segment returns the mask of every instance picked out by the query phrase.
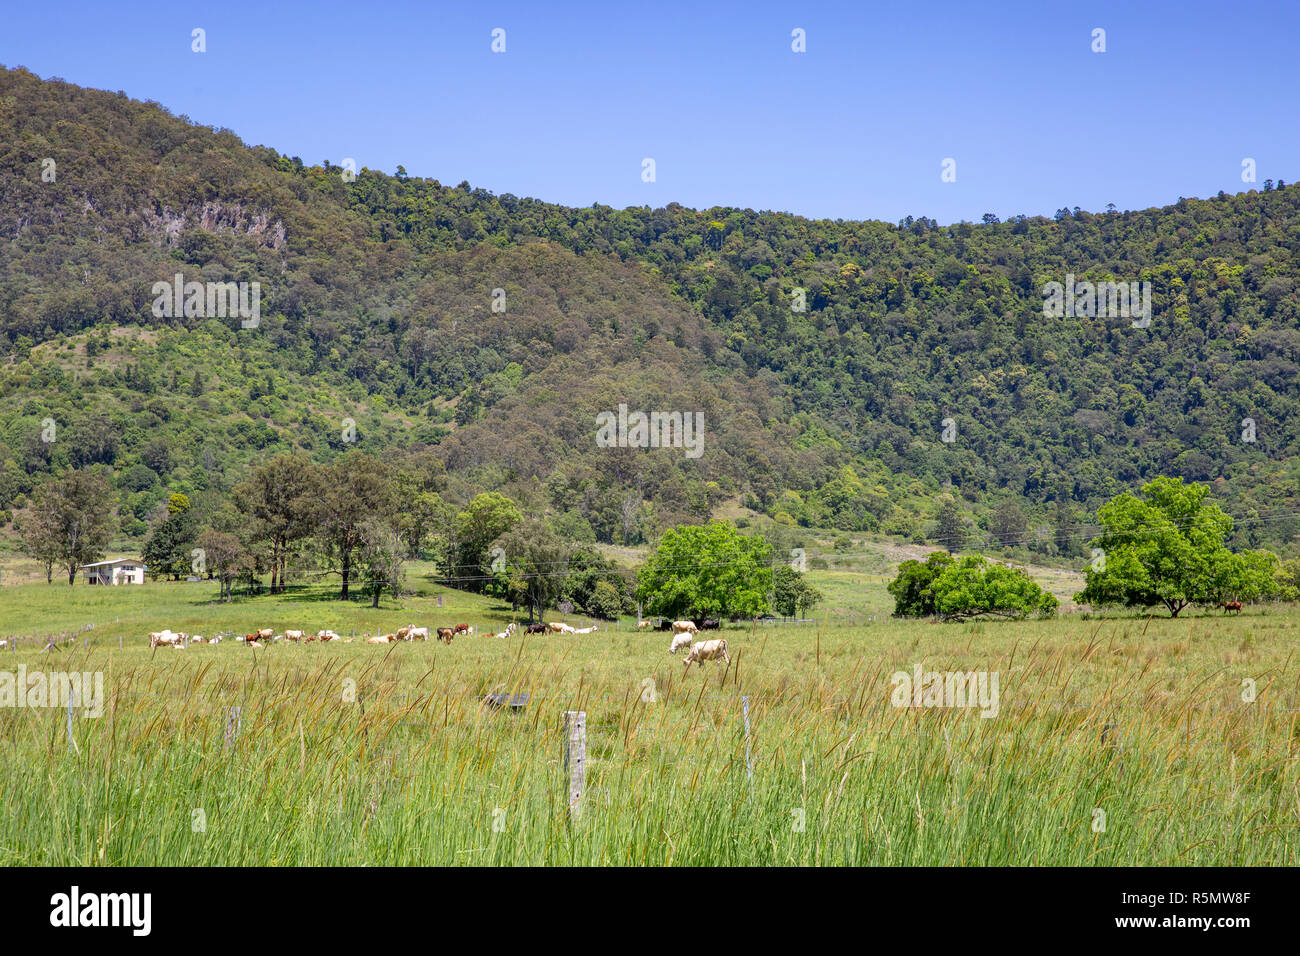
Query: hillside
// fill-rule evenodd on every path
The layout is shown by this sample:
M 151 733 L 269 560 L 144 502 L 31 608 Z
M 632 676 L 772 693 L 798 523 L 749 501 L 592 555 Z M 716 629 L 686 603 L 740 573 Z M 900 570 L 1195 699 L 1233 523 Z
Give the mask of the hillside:
M 742 505 L 792 525 L 932 538 L 936 496 L 948 487 L 975 532 L 1058 559 L 1078 555 L 1088 511 L 1107 497 L 1162 472 L 1208 483 L 1237 525 L 1237 543 L 1295 550 L 1300 530 L 1300 283 L 1300 190 L 1288 185 L 1134 212 L 1062 210 L 1054 217 L 942 227 L 923 216 L 898 223 L 831 221 L 738 209 L 571 208 L 365 169 L 349 183 L 336 167 L 314 166 L 124 97 L 0 70 L 0 506 L 20 505 L 37 482 L 68 465 L 111 465 L 127 540 L 137 539 L 169 492 L 231 487 L 251 462 L 293 448 L 326 462 L 353 445 L 388 454 L 431 454 L 445 469 L 452 500 L 499 488 L 532 508 L 580 515 L 600 542 L 641 544 L 664 527 Z M 708 436 L 701 456 L 596 447 L 594 416 L 619 407 L 703 412 Z M 1152 327 L 1134 330 L 1127 318 L 1044 317 L 1042 285 L 1066 278 L 1152 283 Z M 242 328 L 238 317 L 156 317 L 153 286 L 182 273 L 186 281 L 260 283 L 262 310 L 257 328 Z M 1244 418 L 1255 422 L 1255 441 L 1242 441 Z M 57 423 L 56 441 L 42 440 L 45 420 Z M 796 289 L 805 289 L 805 311 L 790 308 Z M 956 440 L 939 440 L 950 417 Z

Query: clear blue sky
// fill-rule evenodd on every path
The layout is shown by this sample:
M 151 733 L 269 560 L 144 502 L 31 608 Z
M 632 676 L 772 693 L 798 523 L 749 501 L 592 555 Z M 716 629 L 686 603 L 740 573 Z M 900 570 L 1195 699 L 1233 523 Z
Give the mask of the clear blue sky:
M 102 0 L 61 0 L 57 4 L 9 3 L 0 22 L 0 64 L 161 103 L 174 112 L 314 163 L 345 158 L 391 173 L 400 162 L 410 174 L 572 205 L 731 205 L 850 220 L 928 215 L 943 223 L 1019 213 L 1051 215 L 1060 206 L 1142 208 L 1249 187 L 1240 180 L 1243 157 L 1256 159 L 1259 179 L 1300 179 L 1300 2 L 985 2 L 705 3 L 311 3 L 106 3 Z M 190 52 L 193 27 L 206 29 L 207 53 Z M 642 158 L 656 159 L 657 182 L 641 182 Z M 791 30 L 806 30 L 807 53 L 791 52 Z M 491 53 L 491 30 L 506 30 L 506 53 Z M 956 183 L 941 183 L 941 162 L 956 159 Z M 1107 53 L 1092 53 L 1092 30 L 1105 28 Z

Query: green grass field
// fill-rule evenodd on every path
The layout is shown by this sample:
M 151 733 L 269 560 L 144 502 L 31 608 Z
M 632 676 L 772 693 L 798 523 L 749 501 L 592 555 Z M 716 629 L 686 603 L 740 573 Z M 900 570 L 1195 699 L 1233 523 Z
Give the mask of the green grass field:
M 891 621 L 882 578 L 831 570 L 812 574 L 834 608 L 837 597 L 880 613 L 874 624 L 726 628 L 732 663 L 690 668 L 667 654 L 668 636 L 620 629 L 589 635 L 365 645 L 358 636 L 407 624 L 501 626 L 510 608 L 437 586 L 415 572 L 416 595 L 376 610 L 332 600 L 333 588 L 315 587 L 214 605 L 211 583 L 111 588 L 36 584 L 0 588 L 0 639 L 24 638 L 1 652 L 0 669 L 103 671 L 103 716 L 74 716 L 70 743 L 66 710 L 0 707 L 0 865 L 578 864 L 721 865 L 902 864 L 1295 865 L 1300 862 L 1300 610 L 1274 607 L 1235 616 L 1064 618 L 1050 621 L 956 624 Z M 891 675 L 920 663 L 926 671 L 989 670 L 999 677 L 998 716 L 983 719 L 976 708 L 893 707 Z M 143 634 L 164 627 L 207 635 L 257 626 L 356 632 L 354 643 L 196 646 L 150 651 Z M 587 712 L 587 788 L 576 816 L 568 813 L 561 720 L 566 709 Z M 481 699 L 499 690 L 532 694 L 522 713 L 497 712 Z M 96 626 L 43 655 L 44 635 L 75 632 L 91 622 Z M 226 739 L 230 707 L 240 706 L 239 730 Z M 741 695 L 748 695 L 750 735 L 744 735 Z M 1255 682 L 1254 700 L 1242 700 L 1245 679 Z

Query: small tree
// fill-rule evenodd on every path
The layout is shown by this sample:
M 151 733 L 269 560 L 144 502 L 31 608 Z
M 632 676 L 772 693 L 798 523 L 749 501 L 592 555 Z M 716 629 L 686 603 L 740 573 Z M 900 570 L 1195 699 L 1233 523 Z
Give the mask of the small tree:
M 51 576 L 53 563 L 60 563 L 68 569 L 68 585 L 74 585 L 78 567 L 102 559 L 113 529 L 111 506 L 111 489 L 106 475 L 86 470 L 76 470 L 68 473 L 41 486 L 37 493 L 30 525 L 23 543 L 38 560 L 47 561 Z
M 951 552 L 959 551 L 964 544 L 966 535 L 965 518 L 955 499 L 950 495 L 945 494 L 940 497 L 935 534 L 938 542 Z
M 542 619 L 546 608 L 551 607 L 561 598 L 570 554 L 567 546 L 543 521 L 532 520 L 513 528 L 496 541 L 503 551 L 506 569 L 507 589 L 518 602 L 528 606 L 530 621 Z
M 806 576 L 788 565 L 780 565 L 773 570 L 773 607 L 778 613 L 788 616 L 799 616 L 819 603 L 825 597 L 822 593 L 807 582 Z
M 897 577 L 887 585 L 887 589 L 895 601 L 894 616 L 901 617 L 933 616 L 937 614 L 933 589 L 934 580 L 953 562 L 953 556 L 946 551 L 931 552 L 924 562 L 908 560 L 901 563 Z
M 60 562 L 61 558 L 59 535 L 54 516 L 49 510 L 34 506 L 29 508 L 16 523 L 20 534 L 22 551 L 41 563 L 47 578 L 47 583 L 52 583 L 53 568 Z
M 953 562 L 940 573 L 931 586 L 938 615 L 946 620 L 958 620 L 982 616 L 1018 618 L 1036 613 L 1046 616 L 1054 614 L 1058 606 L 1057 599 L 1034 582 L 1024 570 L 988 563 L 982 555 L 970 555 Z
M 220 595 L 219 600 L 227 602 L 231 601 L 231 591 L 233 580 L 249 570 L 250 559 L 238 537 L 230 533 L 208 529 L 201 533 L 198 539 L 198 547 L 203 549 L 206 568 L 220 583 Z
M 590 598 L 585 606 L 586 610 L 594 616 L 606 620 L 612 620 L 618 617 L 622 609 L 622 602 L 620 592 L 608 581 L 597 581 Z
M 371 608 L 378 608 L 380 595 L 387 589 L 394 598 L 399 597 L 404 583 L 405 545 L 398 531 L 388 522 L 382 519 L 372 517 L 364 520 L 361 525 L 357 553 L 364 589 L 371 597 Z
M 361 545 L 366 522 L 375 519 L 386 521 L 395 518 L 397 508 L 391 471 L 382 461 L 364 453 L 352 452 L 322 473 L 315 517 L 319 537 L 338 570 L 341 578 L 340 600 L 348 600 L 355 553 Z

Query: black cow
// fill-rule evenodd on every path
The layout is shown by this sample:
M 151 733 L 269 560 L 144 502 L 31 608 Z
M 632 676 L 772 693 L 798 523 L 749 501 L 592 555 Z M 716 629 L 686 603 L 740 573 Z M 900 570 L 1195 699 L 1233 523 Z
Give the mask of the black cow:
M 528 624 L 525 628 L 525 632 L 529 634 L 548 633 L 550 629 L 545 623 L 536 623 L 532 624 Z
M 707 619 L 695 621 L 696 625 L 699 630 L 715 630 L 720 629 L 720 621 L 717 619 Z

